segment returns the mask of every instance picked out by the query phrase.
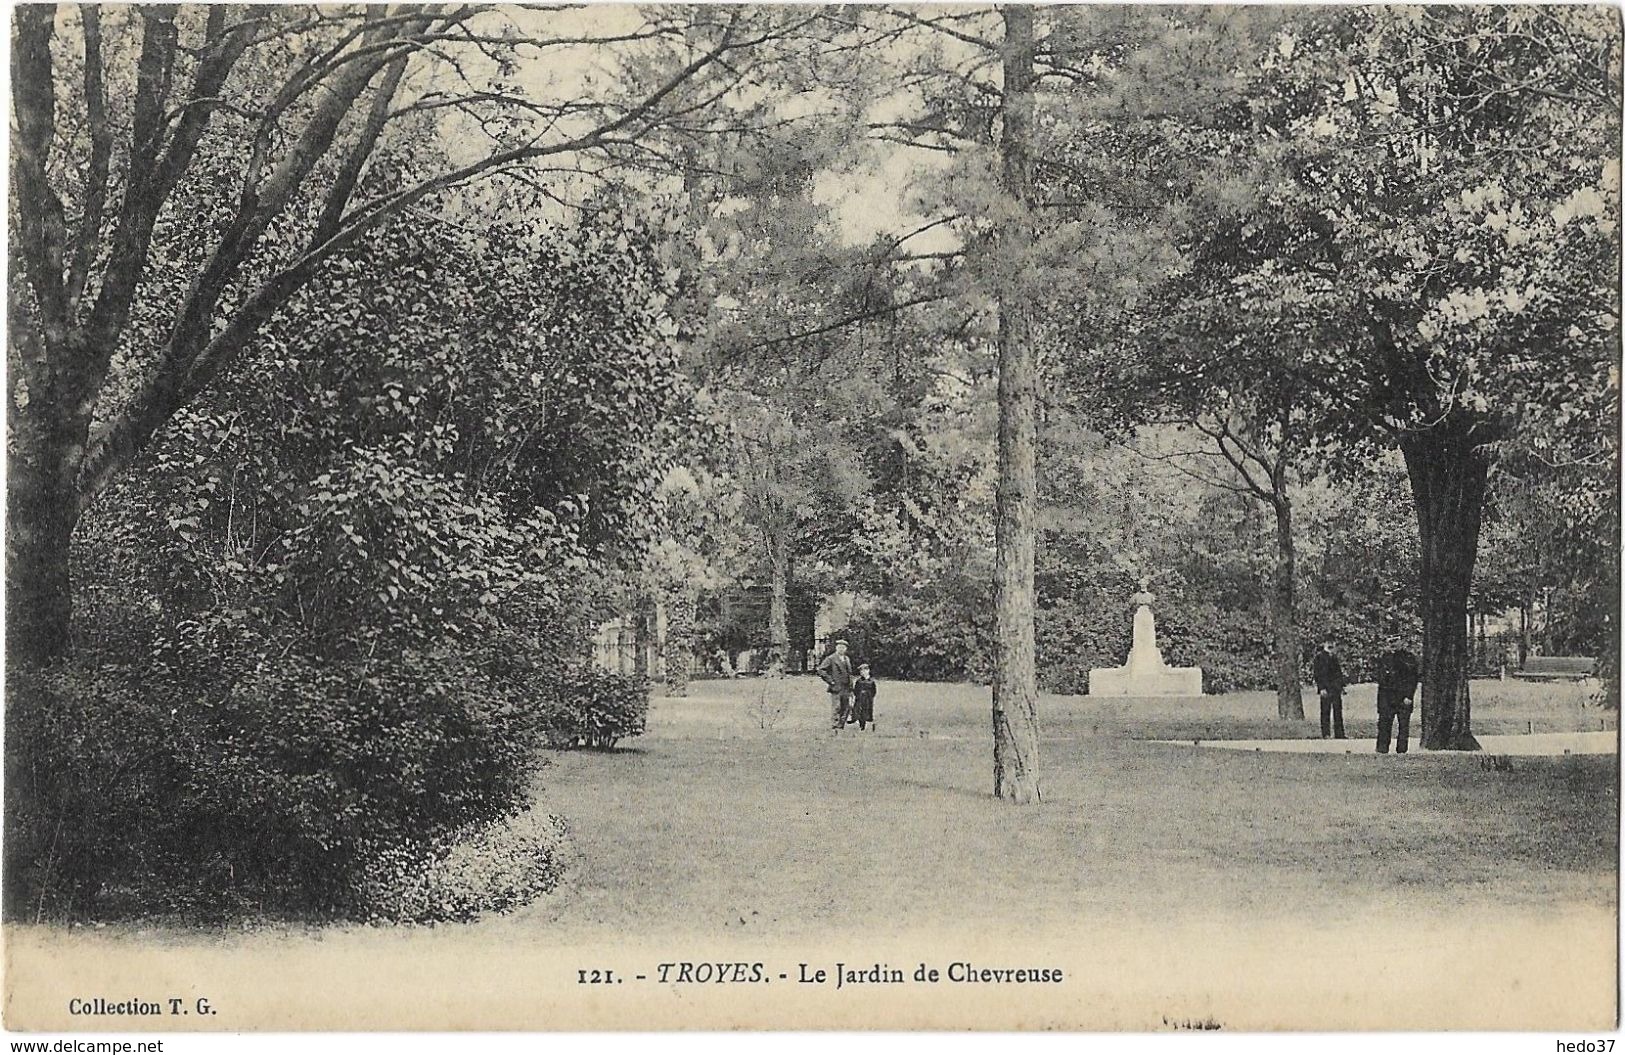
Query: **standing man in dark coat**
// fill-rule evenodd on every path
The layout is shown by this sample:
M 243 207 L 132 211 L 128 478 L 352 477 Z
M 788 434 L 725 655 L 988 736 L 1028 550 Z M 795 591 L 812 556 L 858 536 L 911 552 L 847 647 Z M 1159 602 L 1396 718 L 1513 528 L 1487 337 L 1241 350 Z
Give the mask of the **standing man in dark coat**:
M 848 642 L 839 639 L 836 643 L 836 650 L 819 663 L 817 672 L 826 684 L 832 702 L 832 729 L 841 730 L 850 720 L 853 684 L 853 665 L 847 653 Z
M 1397 718 L 1396 753 L 1407 753 L 1409 720 L 1414 706 L 1412 698 L 1420 680 L 1419 665 L 1414 654 L 1402 648 L 1394 648 L 1384 653 L 1377 661 L 1377 702 L 1378 720 L 1377 753 L 1388 753 L 1390 737 Z
M 1320 698 L 1320 724 L 1322 739 L 1332 737 L 1345 739 L 1342 708 L 1342 694 L 1345 683 L 1344 675 L 1339 659 L 1332 653 L 1330 642 L 1324 642 L 1313 658 L 1312 667 L 1313 678 Z

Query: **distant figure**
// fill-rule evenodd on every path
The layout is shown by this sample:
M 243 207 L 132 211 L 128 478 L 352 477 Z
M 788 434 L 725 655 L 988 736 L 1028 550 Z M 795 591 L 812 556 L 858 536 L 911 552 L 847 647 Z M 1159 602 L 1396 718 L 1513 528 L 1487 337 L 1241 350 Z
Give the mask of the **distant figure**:
M 1320 699 L 1320 725 L 1322 738 L 1346 739 L 1342 709 L 1342 694 L 1345 684 L 1344 674 L 1339 660 L 1331 650 L 1331 642 L 1324 642 L 1312 660 L 1312 674 Z
M 1377 706 L 1378 718 L 1377 753 L 1388 753 L 1391 735 L 1397 717 L 1397 735 L 1394 740 L 1396 753 L 1407 753 L 1409 721 L 1414 707 L 1412 698 L 1420 681 L 1419 666 L 1414 654 L 1402 648 L 1394 648 L 1384 653 L 1377 661 Z
M 852 699 L 853 669 L 851 660 L 847 653 L 847 642 L 839 639 L 836 643 L 836 650 L 819 663 L 817 672 L 826 684 L 832 702 L 832 729 L 839 731 L 849 722 Z
M 736 675 L 727 651 L 720 646 L 716 651 L 713 658 L 716 669 L 716 673 L 724 677 L 730 677 Z
M 854 683 L 854 710 L 853 715 L 861 731 L 875 727 L 874 704 L 877 688 L 876 682 L 872 679 L 869 665 L 866 663 L 859 666 L 857 679 Z

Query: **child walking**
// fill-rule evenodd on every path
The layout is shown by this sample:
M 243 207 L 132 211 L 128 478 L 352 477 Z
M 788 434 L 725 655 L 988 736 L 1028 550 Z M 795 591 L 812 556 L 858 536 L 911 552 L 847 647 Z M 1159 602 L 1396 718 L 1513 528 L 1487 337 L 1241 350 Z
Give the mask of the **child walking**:
M 875 726 L 874 707 L 877 686 L 870 673 L 869 664 L 860 664 L 858 677 L 853 686 L 854 700 L 854 717 L 861 730 L 871 729 Z

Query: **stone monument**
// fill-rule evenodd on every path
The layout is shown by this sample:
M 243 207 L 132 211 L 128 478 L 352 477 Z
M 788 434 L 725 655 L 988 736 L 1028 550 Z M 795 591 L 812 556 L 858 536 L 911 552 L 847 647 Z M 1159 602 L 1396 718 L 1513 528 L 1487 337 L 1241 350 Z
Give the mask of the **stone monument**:
M 1139 591 L 1131 598 L 1136 607 L 1133 619 L 1132 645 L 1125 666 L 1090 669 L 1089 696 L 1199 696 L 1203 694 L 1201 667 L 1168 667 L 1156 643 L 1154 618 L 1150 606 L 1155 599 L 1148 589 L 1149 581 L 1142 578 Z

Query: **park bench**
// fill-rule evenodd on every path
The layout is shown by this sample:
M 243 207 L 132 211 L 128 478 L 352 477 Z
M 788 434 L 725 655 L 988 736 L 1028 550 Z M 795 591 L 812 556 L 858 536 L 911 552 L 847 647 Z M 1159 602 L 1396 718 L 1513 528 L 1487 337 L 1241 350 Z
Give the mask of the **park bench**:
M 1594 657 L 1550 656 L 1530 656 L 1526 661 L 1522 670 L 1512 672 L 1513 677 L 1526 680 L 1543 681 L 1580 680 L 1592 676 L 1595 663 Z

